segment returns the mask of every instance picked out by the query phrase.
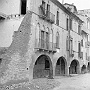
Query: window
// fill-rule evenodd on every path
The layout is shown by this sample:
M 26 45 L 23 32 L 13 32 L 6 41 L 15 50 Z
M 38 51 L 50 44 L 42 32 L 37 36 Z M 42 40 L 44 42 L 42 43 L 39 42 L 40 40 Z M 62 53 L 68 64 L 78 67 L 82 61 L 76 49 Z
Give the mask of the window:
M 81 45 L 82 44 L 78 43 L 78 56 L 81 57 L 80 53 L 81 55 Z
M 49 19 L 50 16 L 50 6 L 51 5 L 47 4 L 47 9 L 46 14 Z
M 78 25 L 78 33 L 80 36 L 81 32 L 81 27 L 82 26 Z
M 40 5 L 41 12 L 44 16 L 46 14 L 45 9 L 45 3 L 46 2 L 42 1 L 42 5 Z
M 45 10 L 45 3 L 46 2 L 42 1 L 42 6 Z
M 45 40 L 43 39 L 45 39 L 44 35 L 44 31 L 41 31 L 41 48 L 44 48 L 45 46 Z
M 67 35 L 66 44 L 66 50 L 69 51 L 69 37 Z
M 24 14 L 22 15 L 26 14 L 26 10 L 27 0 L 21 0 L 21 14 Z
M 59 25 L 59 12 L 57 10 L 56 22 L 57 25 Z
M 70 25 L 69 23 L 70 29 L 71 31 L 72 29 L 72 19 L 70 19 Z
M 73 46 L 73 40 L 71 38 L 70 43 L 70 56 L 72 54 Z
M 59 48 L 59 32 L 57 32 L 56 37 L 56 48 Z
M 46 49 L 49 49 L 49 34 L 50 33 L 46 32 Z
M 81 46 L 83 46 L 83 38 L 81 41 Z
M 66 30 L 69 30 L 68 23 L 69 19 L 67 17 L 66 22 Z

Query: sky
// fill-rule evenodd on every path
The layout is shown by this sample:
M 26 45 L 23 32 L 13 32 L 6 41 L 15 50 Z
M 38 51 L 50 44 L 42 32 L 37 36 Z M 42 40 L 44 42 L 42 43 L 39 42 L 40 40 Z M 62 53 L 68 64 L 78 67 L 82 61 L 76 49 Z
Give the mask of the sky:
M 69 3 L 70 4 L 74 3 L 75 7 L 76 5 L 77 10 L 90 9 L 90 0 L 62 0 L 57 0 L 61 2 L 60 3 L 62 3 L 62 1 L 64 1 L 64 3 Z

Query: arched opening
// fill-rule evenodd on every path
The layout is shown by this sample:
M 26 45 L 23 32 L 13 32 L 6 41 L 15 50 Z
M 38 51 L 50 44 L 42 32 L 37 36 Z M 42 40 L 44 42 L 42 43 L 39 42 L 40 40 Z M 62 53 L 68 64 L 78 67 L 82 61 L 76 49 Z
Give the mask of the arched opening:
M 81 69 L 81 73 L 86 73 L 86 65 L 83 65 Z
M 78 74 L 79 72 L 79 67 L 80 69 L 79 62 L 77 60 L 73 60 L 70 65 L 69 72 L 71 74 Z
M 44 55 L 42 55 L 38 57 L 35 63 L 33 71 L 33 78 L 47 78 L 45 77 L 49 78 L 52 78 L 53 76 L 53 70 L 52 63 L 49 57 L 50 56 Z
M 62 57 L 60 57 L 57 61 L 55 70 L 55 74 L 56 76 L 61 75 L 65 75 L 66 73 L 66 64 L 67 66 L 65 59 Z
M 87 69 L 89 73 L 90 71 L 90 62 L 88 62 Z

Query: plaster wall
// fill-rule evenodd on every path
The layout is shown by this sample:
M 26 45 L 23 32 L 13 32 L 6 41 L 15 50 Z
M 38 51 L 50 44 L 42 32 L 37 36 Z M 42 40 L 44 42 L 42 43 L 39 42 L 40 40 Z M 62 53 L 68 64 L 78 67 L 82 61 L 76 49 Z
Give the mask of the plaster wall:
M 23 18 L 23 17 L 18 18 L 20 17 L 17 18 L 7 19 L 0 21 L 0 47 L 9 47 L 11 45 L 13 38 L 14 31 L 18 31 L 18 29 L 20 25 Z

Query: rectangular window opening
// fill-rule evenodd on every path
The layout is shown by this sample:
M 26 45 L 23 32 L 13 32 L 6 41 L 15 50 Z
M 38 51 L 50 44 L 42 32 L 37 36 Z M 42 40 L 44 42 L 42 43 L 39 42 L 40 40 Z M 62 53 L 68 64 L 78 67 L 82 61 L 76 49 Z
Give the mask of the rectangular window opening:
M 24 15 L 26 14 L 26 12 L 27 0 L 21 0 L 21 14 Z

